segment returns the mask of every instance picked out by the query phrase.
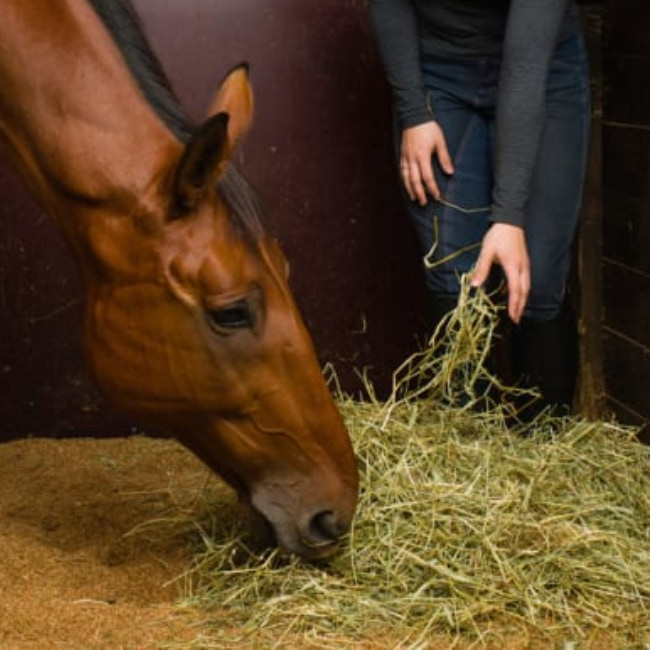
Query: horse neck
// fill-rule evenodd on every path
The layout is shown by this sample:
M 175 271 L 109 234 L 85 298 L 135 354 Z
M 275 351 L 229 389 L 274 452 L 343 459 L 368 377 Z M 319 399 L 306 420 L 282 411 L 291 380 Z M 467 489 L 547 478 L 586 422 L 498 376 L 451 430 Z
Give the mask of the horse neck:
M 146 195 L 169 167 L 170 157 L 180 155 L 181 146 L 154 113 L 131 75 L 110 35 L 86 0 L 4 0 L 0 25 L 0 141 L 25 181 L 65 231 L 75 232 L 74 221 L 84 215 L 84 207 Z

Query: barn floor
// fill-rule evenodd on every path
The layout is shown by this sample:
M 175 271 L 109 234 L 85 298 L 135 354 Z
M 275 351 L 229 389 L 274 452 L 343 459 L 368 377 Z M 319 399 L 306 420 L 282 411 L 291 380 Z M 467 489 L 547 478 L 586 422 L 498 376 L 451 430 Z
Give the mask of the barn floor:
M 193 554 L 187 537 L 149 536 L 143 531 L 126 537 L 126 533 L 151 519 L 171 515 L 188 505 L 181 503 L 184 489 L 198 489 L 210 479 L 207 470 L 179 445 L 169 441 L 131 438 L 116 440 L 23 440 L 0 445 L 0 649 L 81 648 L 156 648 L 169 642 L 182 643 L 194 640 L 201 630 L 198 614 L 173 606 L 182 594 L 182 580 L 172 581 L 186 570 Z
M 211 491 L 224 489 L 221 483 L 184 448 L 172 441 L 136 437 L 123 439 L 23 440 L 0 444 L 0 650 L 49 650 L 53 648 L 76 650 L 146 650 L 158 648 L 204 648 L 211 635 L 206 612 L 179 605 L 188 587 L 182 577 L 194 558 L 196 538 L 172 522 L 202 515 L 197 496 L 207 484 Z M 489 650 L 541 650 L 562 647 L 531 636 L 499 644 Z M 342 647 L 369 650 L 397 647 L 384 632 L 373 643 L 342 640 Z M 430 647 L 439 650 L 476 648 L 474 644 L 458 639 L 432 637 Z M 589 650 L 614 649 L 606 636 L 591 639 Z M 309 647 L 301 642 L 282 647 Z M 269 647 L 255 644 L 245 649 Z

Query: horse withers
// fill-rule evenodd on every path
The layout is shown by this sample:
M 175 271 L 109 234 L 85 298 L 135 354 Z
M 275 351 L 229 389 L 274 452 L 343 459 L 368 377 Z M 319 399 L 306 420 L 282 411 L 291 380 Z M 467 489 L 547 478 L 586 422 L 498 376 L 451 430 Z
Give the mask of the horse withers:
M 84 345 L 89 367 L 101 389 L 117 408 L 136 417 L 142 424 L 169 431 L 222 477 L 271 525 L 278 545 L 287 552 L 310 559 L 331 555 L 350 526 L 356 505 L 358 477 L 353 451 L 344 423 L 323 378 L 313 346 L 287 284 L 287 263 L 277 244 L 264 228 L 256 195 L 231 162 L 232 153 L 252 122 L 253 102 L 246 65 L 234 68 L 221 85 L 204 124 L 196 127 L 184 114 L 141 32 L 135 12 L 126 0 L 3 0 L 0 27 L 0 145 L 36 197 L 59 226 L 78 265 L 85 287 Z

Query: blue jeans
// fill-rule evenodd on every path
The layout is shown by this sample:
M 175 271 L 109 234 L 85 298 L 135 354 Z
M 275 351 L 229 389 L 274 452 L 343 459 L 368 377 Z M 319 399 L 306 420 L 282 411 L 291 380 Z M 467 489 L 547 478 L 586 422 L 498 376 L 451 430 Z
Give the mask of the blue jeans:
M 453 176 L 446 176 L 434 160 L 434 170 L 441 193 L 441 202 L 431 202 L 423 207 L 405 197 L 409 216 L 414 223 L 425 261 L 425 282 L 434 298 L 450 299 L 458 295 L 460 274 L 467 272 L 476 262 L 482 240 L 489 226 L 493 171 L 495 108 L 499 75 L 499 59 L 435 59 L 422 64 L 424 79 L 433 104 L 436 119 L 444 132 L 455 170 Z M 542 139 L 534 171 L 526 215 L 525 232 L 531 264 L 531 291 L 524 316 L 533 320 L 550 320 L 558 314 L 564 300 L 566 282 L 570 266 L 572 245 L 580 210 L 587 155 L 590 120 L 589 83 L 586 54 L 581 36 L 577 35 L 557 45 L 547 80 L 546 113 Z

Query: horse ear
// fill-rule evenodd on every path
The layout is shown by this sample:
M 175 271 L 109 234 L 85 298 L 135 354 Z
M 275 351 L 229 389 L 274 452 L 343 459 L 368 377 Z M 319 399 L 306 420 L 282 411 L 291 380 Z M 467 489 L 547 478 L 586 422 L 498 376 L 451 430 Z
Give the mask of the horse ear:
M 220 113 L 226 113 L 229 117 L 228 135 L 232 148 L 246 134 L 252 121 L 254 104 L 252 90 L 249 79 L 249 68 L 247 63 L 242 63 L 235 67 L 225 76 L 209 109 L 209 115 L 214 115 Z
M 206 121 L 194 134 L 186 146 L 176 171 L 174 179 L 173 192 L 176 213 L 184 214 L 193 211 L 196 207 L 207 189 L 213 187 L 226 166 L 230 156 L 230 145 L 228 135 L 229 116 L 224 113 L 218 113 Z
M 213 187 L 227 165 L 232 151 L 237 143 L 246 133 L 252 120 L 253 110 L 253 97 L 248 74 L 248 65 L 244 63 L 232 69 L 223 80 L 209 111 L 210 116 L 194 134 L 186 146 L 175 174 L 173 192 L 175 204 L 174 214 L 185 214 L 194 210 L 208 188 Z

